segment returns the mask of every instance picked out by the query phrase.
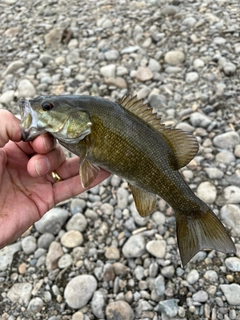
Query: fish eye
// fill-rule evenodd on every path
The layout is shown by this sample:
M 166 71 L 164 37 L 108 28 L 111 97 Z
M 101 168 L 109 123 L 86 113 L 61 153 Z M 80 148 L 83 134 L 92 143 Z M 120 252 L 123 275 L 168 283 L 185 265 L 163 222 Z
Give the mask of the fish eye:
M 54 107 L 53 103 L 49 102 L 43 102 L 42 105 L 42 109 L 45 111 L 49 111 L 53 109 Z

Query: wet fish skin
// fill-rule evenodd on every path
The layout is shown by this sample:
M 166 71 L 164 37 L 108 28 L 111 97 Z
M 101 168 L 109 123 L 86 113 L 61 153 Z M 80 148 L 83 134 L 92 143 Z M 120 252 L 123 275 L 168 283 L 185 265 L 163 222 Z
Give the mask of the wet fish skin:
M 126 97 L 121 100 L 121 105 L 101 98 L 86 96 L 52 96 L 48 97 L 40 97 L 20 103 L 22 118 L 21 124 L 23 133 L 23 137 L 25 141 L 31 140 L 44 131 L 50 132 L 65 147 L 80 157 L 80 175 L 83 186 L 88 187 L 96 177 L 100 167 L 122 177 L 128 181 L 139 213 L 143 216 L 150 214 L 155 208 L 157 194 L 172 206 L 176 214 L 178 243 L 183 266 L 199 251 L 206 248 L 213 249 L 227 253 L 235 253 L 235 247 L 224 227 L 208 206 L 195 195 L 184 180 L 178 170 L 192 159 L 198 150 L 198 145 L 193 137 L 179 130 L 166 128 L 161 124 L 146 106 L 135 98 Z M 50 105 L 50 110 L 43 110 L 43 104 Z

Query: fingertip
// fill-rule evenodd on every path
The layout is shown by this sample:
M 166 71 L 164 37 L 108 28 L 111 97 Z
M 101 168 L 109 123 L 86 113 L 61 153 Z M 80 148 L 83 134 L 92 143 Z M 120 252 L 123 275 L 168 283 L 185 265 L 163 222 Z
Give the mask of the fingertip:
M 35 139 L 32 142 L 32 146 L 35 151 L 36 152 L 41 154 L 45 154 L 54 149 L 56 145 L 56 141 L 54 138 L 54 137 L 47 133 L 46 133 L 39 136 Z

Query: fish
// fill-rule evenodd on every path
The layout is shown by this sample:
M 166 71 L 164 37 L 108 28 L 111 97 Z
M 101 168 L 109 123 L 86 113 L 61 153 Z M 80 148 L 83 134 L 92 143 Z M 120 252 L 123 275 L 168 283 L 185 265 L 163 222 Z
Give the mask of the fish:
M 183 268 L 201 250 L 216 250 L 225 253 L 235 253 L 236 249 L 234 243 L 223 225 L 208 205 L 198 198 L 185 181 L 179 170 L 190 162 L 198 152 L 199 146 L 195 136 L 181 130 L 165 126 L 151 108 L 140 99 L 126 95 L 118 102 L 113 102 L 100 97 L 83 95 L 62 95 L 58 96 L 41 96 L 28 100 L 22 99 L 19 103 L 21 118 L 22 141 L 33 141 L 38 135 L 48 132 L 57 139 L 60 144 L 79 157 L 79 173 L 82 186 L 87 189 L 97 176 L 101 168 L 119 176 L 126 180 L 132 193 L 139 214 L 143 217 L 150 215 L 156 208 L 156 200 L 158 196 L 165 200 L 174 210 L 176 218 L 176 229 L 178 246 Z

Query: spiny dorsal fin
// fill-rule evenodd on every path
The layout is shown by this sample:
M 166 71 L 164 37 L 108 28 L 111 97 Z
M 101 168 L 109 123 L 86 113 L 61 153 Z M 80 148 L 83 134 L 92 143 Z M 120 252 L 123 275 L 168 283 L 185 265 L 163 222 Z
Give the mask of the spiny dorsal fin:
M 160 123 L 160 118 L 157 117 L 157 113 L 153 113 L 151 108 L 149 108 L 147 104 L 143 104 L 143 99 L 138 100 L 136 94 L 133 98 L 129 95 L 123 97 L 120 101 L 120 105 L 124 108 L 129 111 L 136 116 L 141 120 L 142 120 L 150 127 L 151 127 L 160 132 L 165 126 L 166 125 Z
M 167 128 L 164 124 L 160 123 L 160 119 L 155 112 L 154 114 L 151 108 L 149 108 L 147 104 L 143 104 L 143 99 L 138 100 L 136 95 L 132 97 L 129 95 L 123 97 L 120 101 L 120 105 L 146 124 L 149 127 L 154 129 L 164 136 L 164 138 L 173 152 L 175 156 L 171 164 L 174 170 L 178 170 L 186 165 L 191 161 L 198 151 L 199 146 L 196 138 L 188 133 L 183 131 L 179 129 L 175 129 Z

